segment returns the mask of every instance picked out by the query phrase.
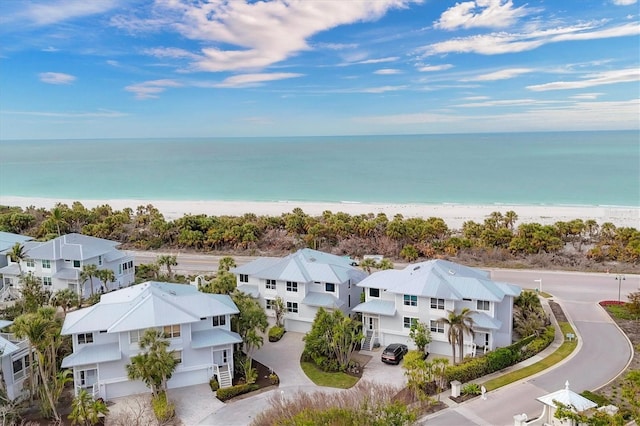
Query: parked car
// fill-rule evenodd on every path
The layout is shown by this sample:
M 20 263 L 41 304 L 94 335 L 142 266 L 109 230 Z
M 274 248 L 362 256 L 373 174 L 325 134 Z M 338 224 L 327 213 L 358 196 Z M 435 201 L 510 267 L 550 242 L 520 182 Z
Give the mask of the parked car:
M 404 356 L 408 351 L 407 345 L 395 343 L 387 346 L 384 350 L 381 357 L 382 362 L 396 365 L 400 363 Z

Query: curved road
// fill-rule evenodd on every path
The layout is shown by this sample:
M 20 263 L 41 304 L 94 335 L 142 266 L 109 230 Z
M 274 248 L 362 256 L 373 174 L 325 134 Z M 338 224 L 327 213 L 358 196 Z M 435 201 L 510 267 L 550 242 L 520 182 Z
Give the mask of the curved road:
M 525 412 L 530 419 L 539 416 L 543 406 L 534 398 L 563 388 L 565 381 L 569 381 L 571 389 L 580 392 L 587 389 L 594 390 L 606 384 L 623 371 L 632 355 L 628 340 L 598 304 L 602 300 L 618 300 L 618 293 L 623 301 L 630 292 L 640 290 L 640 276 L 627 274 L 624 281 L 618 281 L 615 274 L 491 269 L 492 280 L 508 282 L 530 289 L 539 287 L 540 283 L 535 281 L 542 279 L 542 290 L 554 295 L 553 299 L 559 303 L 576 330 L 580 343 L 577 351 L 567 360 L 549 371 L 488 393 L 486 400 L 478 399 L 428 417 L 428 424 L 439 425 L 513 425 L 513 415 Z M 216 271 L 220 256 L 193 254 L 179 254 L 177 271 L 190 274 Z M 136 263 L 152 263 L 159 253 L 135 252 Z M 251 261 L 256 257 L 234 257 L 239 265 Z

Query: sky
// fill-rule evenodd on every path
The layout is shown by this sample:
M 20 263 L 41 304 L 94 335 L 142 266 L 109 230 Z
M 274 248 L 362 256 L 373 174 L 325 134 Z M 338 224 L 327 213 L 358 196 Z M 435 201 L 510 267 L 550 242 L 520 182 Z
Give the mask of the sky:
M 0 15 L 0 139 L 137 138 L 461 133 L 640 129 L 640 6 L 636 0 L 484 0 L 468 1 L 422 0 L 36 0 L 3 0 Z

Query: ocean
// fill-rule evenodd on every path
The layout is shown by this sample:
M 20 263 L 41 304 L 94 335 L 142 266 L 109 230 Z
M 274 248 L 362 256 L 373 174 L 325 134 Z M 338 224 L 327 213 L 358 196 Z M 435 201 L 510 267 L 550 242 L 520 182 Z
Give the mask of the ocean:
M 605 131 L 597 132 L 514 133 L 379 136 L 173 139 L 0 140 L 0 194 L 7 196 L 83 199 L 290 201 L 368 203 L 483 204 L 607 206 L 640 206 L 640 144 L 638 131 Z

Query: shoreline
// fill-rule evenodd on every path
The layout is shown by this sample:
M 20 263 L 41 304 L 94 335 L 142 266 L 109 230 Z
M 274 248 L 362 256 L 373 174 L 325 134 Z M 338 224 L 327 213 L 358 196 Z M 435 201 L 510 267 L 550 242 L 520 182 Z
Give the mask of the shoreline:
M 435 217 L 443 219 L 450 229 L 460 229 L 465 221 L 471 220 L 482 223 L 492 212 L 504 213 L 511 210 L 518 214 L 518 223 L 529 223 L 552 224 L 558 221 L 570 221 L 575 219 L 594 220 L 599 224 L 610 222 L 617 227 L 629 227 L 638 228 L 640 223 L 640 208 L 617 206 L 581 206 L 494 204 L 493 205 L 384 203 L 336 202 L 306 202 L 288 201 L 272 202 L 252 201 L 154 200 L 132 199 L 99 200 L 91 199 L 59 199 L 38 197 L 0 196 L 0 205 L 25 208 L 32 206 L 39 208 L 52 209 L 58 202 L 70 206 L 77 200 L 89 209 L 108 203 L 114 210 L 121 210 L 128 207 L 135 211 L 138 206 L 151 204 L 163 214 L 166 220 L 175 220 L 187 214 L 193 215 L 204 214 L 210 216 L 241 216 L 249 212 L 257 215 L 276 216 L 287 213 L 298 207 L 310 216 L 320 216 L 326 209 L 334 213 L 343 212 L 351 215 L 385 213 L 390 220 L 398 213 L 407 218 L 417 217 L 424 218 Z

